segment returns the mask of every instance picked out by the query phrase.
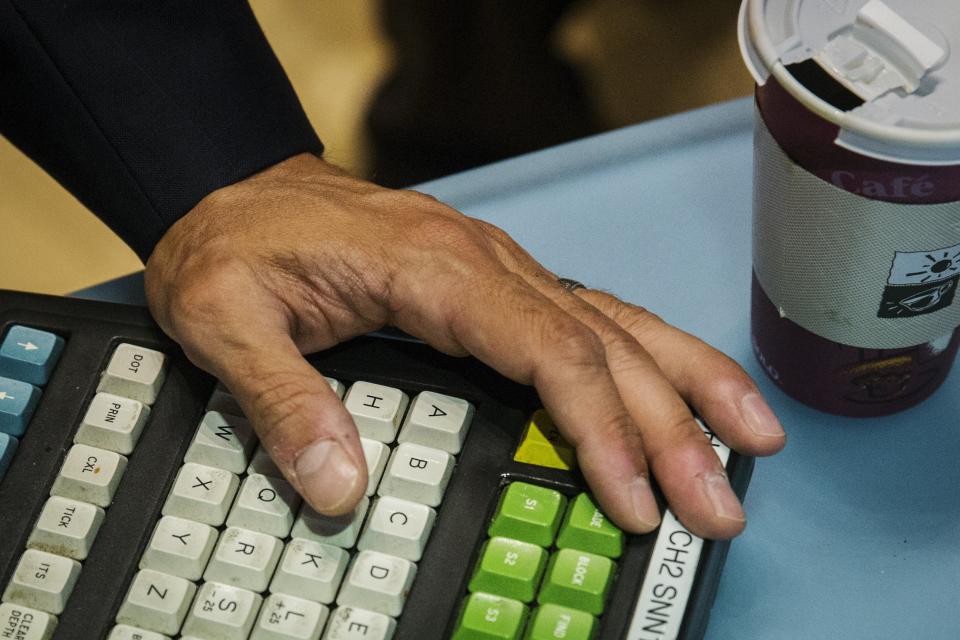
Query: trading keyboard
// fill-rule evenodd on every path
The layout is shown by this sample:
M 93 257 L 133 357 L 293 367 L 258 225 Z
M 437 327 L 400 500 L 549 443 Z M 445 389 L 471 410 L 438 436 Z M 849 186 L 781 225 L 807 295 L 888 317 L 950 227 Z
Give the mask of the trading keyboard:
M 281 477 L 227 389 L 189 363 L 177 346 L 162 334 L 142 307 L 0 291 L 0 640 L 92 639 L 157 640 L 161 638 L 307 640 L 551 640 L 700 638 L 704 632 L 729 543 L 699 540 L 665 510 L 662 527 L 646 536 L 624 535 L 599 510 L 577 470 L 574 453 L 563 441 L 530 388 L 510 382 L 475 360 L 448 357 L 410 339 L 365 336 L 307 359 L 323 373 L 357 423 L 371 480 L 355 513 L 334 519 L 313 512 Z M 725 465 L 735 491 L 743 498 L 754 461 L 731 452 L 703 427 Z

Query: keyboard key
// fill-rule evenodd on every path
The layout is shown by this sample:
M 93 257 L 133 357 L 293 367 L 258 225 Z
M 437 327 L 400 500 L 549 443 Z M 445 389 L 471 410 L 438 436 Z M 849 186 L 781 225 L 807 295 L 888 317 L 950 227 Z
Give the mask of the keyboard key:
M 535 608 L 524 640 L 592 640 L 597 623 L 596 618 L 585 612 L 552 604 L 548 604 Z
M 281 479 L 255 474 L 245 477 L 227 520 L 227 525 L 248 529 L 280 538 L 286 537 L 290 531 L 301 500 L 294 488 L 285 481 Z
M 480 558 L 469 584 L 470 592 L 487 592 L 528 603 L 533 600 L 547 564 L 547 553 L 543 548 L 529 543 L 502 537 L 493 537 L 486 541 L 481 551 Z
M 111 393 L 136 400 L 151 406 L 155 401 L 165 379 L 166 356 L 159 351 L 127 343 L 121 343 L 116 348 L 110 359 L 108 366 L 102 375 L 97 391 Z
M 171 515 L 215 526 L 223 525 L 239 485 L 238 477 L 226 470 L 193 463 L 186 463 L 181 468 L 162 510 L 163 515 Z
M 230 415 L 243 416 L 244 414 L 241 408 L 235 398 L 223 384 L 224 383 L 218 381 L 206 407 L 207 411 L 214 411 Z
M 221 534 L 220 539 L 204 573 L 204 579 L 261 593 L 266 590 L 280 557 L 283 545 L 278 539 L 272 536 L 236 527 L 229 527 Z
M 15 640 L 51 640 L 57 625 L 57 618 L 43 611 L 13 603 L 2 603 L 0 607 L 0 638 Z
M 518 601 L 486 593 L 473 593 L 467 598 L 451 640 L 520 640 L 521 634 L 528 610 L 524 604 Z
M 172 516 L 163 516 L 155 528 L 148 546 L 143 555 L 139 564 L 141 569 L 152 569 L 194 581 L 199 580 L 215 547 L 218 535 L 217 531 L 207 524 Z
M 368 482 L 366 493 L 368 497 L 373 495 L 376 490 L 385 468 L 390 454 L 389 448 L 384 443 L 366 438 L 360 438 L 368 473 Z
M 289 595 L 275 593 L 267 597 L 261 609 L 260 616 L 251 636 L 251 640 L 317 640 L 329 614 L 328 608 L 323 605 Z
M 246 470 L 247 475 L 259 474 L 277 478 L 283 478 L 282 474 L 266 450 L 261 445 L 257 447 Z
M 27 543 L 27 547 L 68 557 L 77 560 L 84 560 L 87 556 L 106 514 L 103 509 L 92 504 L 58 496 L 51 496 L 45 504 Z
M 352 416 L 357 426 L 360 436 L 386 443 L 394 441 L 409 400 L 408 396 L 398 389 L 361 381 L 353 384 L 347 392 L 344 402 L 344 406 Z
M 302 506 L 300 513 L 291 531 L 291 536 L 295 538 L 302 538 L 347 549 L 355 545 L 370 503 L 369 498 L 363 497 L 352 513 L 341 516 L 327 516 L 319 514 L 306 504 Z
M 538 600 L 540 604 L 552 603 L 588 612 L 598 616 L 603 612 L 605 599 L 611 583 L 614 566 L 611 560 L 602 556 L 570 549 L 563 549 L 553 554 L 550 559 Z
M 18 448 L 18 439 L 5 433 L 0 432 L 0 481 L 3 478 L 12 461 L 14 455 Z
M 18 437 L 23 435 L 40 399 L 40 389 L 28 383 L 0 376 L 0 433 Z
M 474 406 L 462 399 L 425 390 L 415 397 L 398 438 L 398 442 L 410 442 L 440 449 L 452 454 L 459 454 L 474 414 Z
M 117 625 L 113 627 L 107 640 L 169 640 L 168 636 L 151 631 L 127 625 Z
M 102 507 L 109 507 L 127 464 L 127 458 L 114 452 L 76 443 L 68 452 L 59 473 L 54 482 L 50 494 L 90 503 Z
M 435 507 L 439 505 L 453 471 L 454 460 L 451 455 L 443 451 L 411 443 L 401 443 L 395 448 L 378 491 L 380 496 L 392 496 Z
M 589 494 L 582 493 L 573 500 L 565 517 L 557 542 L 557 548 L 570 548 L 593 553 L 611 558 L 618 558 L 622 553 L 624 538 L 623 532 L 609 521 L 596 505 Z
M 576 467 L 575 449 L 567 443 L 550 417 L 544 409 L 539 409 L 532 416 L 528 422 L 513 459 L 518 462 L 526 463 L 551 468 L 570 470 Z
M 62 613 L 78 577 L 81 567 L 80 563 L 75 560 L 33 549 L 27 549 L 22 555 L 15 571 L 3 595 L 3 601 L 38 609 L 56 615 Z
M 327 376 L 324 376 L 331 388 L 338 397 L 343 400 L 346 392 L 346 388 L 344 384 L 337 380 Z
M 354 558 L 337 599 L 337 604 L 342 607 L 346 606 L 361 607 L 376 612 L 395 617 L 400 615 L 402 611 L 416 574 L 416 565 L 408 560 L 373 551 L 360 551 Z
M 215 411 L 209 411 L 204 415 L 184 458 L 184 462 L 193 462 L 223 469 L 239 474 L 245 471 L 250 461 L 250 457 L 257 442 L 253 429 L 245 418 L 223 414 Z
M 341 607 L 334 610 L 330 616 L 328 625 L 323 640 L 391 640 L 396 628 L 396 621 L 392 618 L 382 614 L 355 607 Z
M 487 531 L 490 536 L 502 536 L 524 541 L 544 547 L 550 547 L 559 528 L 567 499 L 557 491 L 523 482 L 511 482 L 502 494 L 494 517 Z
M 285 548 L 278 567 L 270 586 L 271 593 L 294 593 L 314 601 L 326 604 L 333 602 L 349 563 L 349 553 L 338 547 L 295 537 Z
M 134 578 L 116 617 L 118 623 L 141 628 L 163 634 L 174 635 L 179 631 L 196 591 L 196 586 L 185 579 L 149 569 L 138 571 Z
M 378 499 L 374 504 L 358 544 L 358 549 L 378 551 L 413 561 L 420 560 L 436 518 L 436 512 L 429 506 L 387 496 Z
M 200 589 L 183 629 L 183 637 L 194 636 L 198 638 L 215 638 L 219 640 L 245 640 L 254 624 L 262 599 L 259 595 L 245 589 L 207 581 Z
M 138 401 L 107 393 L 98 393 L 93 398 L 74 438 L 74 442 L 88 445 L 127 455 L 133 451 L 149 416 L 150 408 Z
M 0 346 L 0 375 L 41 386 L 46 384 L 60 356 L 64 346 L 63 338 L 52 333 L 20 325 L 12 325 Z

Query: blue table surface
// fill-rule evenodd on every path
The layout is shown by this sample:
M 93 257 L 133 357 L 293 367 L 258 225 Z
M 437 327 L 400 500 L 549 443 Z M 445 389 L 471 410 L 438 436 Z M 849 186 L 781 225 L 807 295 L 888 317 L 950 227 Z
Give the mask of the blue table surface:
M 756 379 L 790 434 L 788 447 L 776 457 L 758 461 L 745 504 L 750 523 L 731 548 L 706 637 L 713 639 L 925 638 L 960 638 L 960 394 L 956 370 L 933 398 L 917 408 L 883 419 L 845 419 L 810 410 L 782 394 L 762 373 L 751 353 L 748 326 L 749 315 L 752 104 L 744 99 L 627 128 L 431 182 L 418 187 L 467 213 L 502 226 L 549 268 L 652 309 L 669 322 L 708 341 L 740 362 Z M 134 302 L 142 300 L 141 283 L 134 277 L 81 295 Z

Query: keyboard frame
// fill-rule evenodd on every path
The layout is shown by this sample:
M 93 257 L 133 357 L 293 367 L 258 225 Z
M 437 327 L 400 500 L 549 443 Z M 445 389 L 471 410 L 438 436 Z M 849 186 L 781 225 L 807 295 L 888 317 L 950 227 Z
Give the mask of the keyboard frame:
M 0 335 L 4 335 L 9 324 L 22 324 L 57 333 L 66 339 L 64 351 L 6 475 L 0 483 L 0 589 L 7 585 L 45 500 L 114 347 L 124 340 L 163 351 L 169 357 L 167 378 L 90 553 L 53 637 L 58 640 L 82 640 L 107 636 L 133 575 L 215 384 L 213 378 L 192 366 L 178 347 L 158 329 L 146 309 L 137 306 L 0 290 Z M 473 566 L 503 486 L 518 479 L 548 486 L 570 495 L 586 489 L 580 474 L 515 462 L 511 459 L 529 416 L 540 404 L 533 389 L 509 381 L 475 359 L 449 357 L 411 339 L 366 336 L 307 358 L 320 371 L 347 384 L 360 379 L 399 388 L 411 395 L 426 389 L 465 398 L 476 406 L 476 413 L 423 557 L 417 564 L 417 576 L 394 635 L 394 640 L 443 640 L 452 634 Z M 628 537 L 596 640 L 618 640 L 626 635 L 649 552 L 655 540 L 656 533 Z M 707 540 L 704 545 L 679 638 L 703 638 L 730 542 Z M 743 499 L 753 468 L 753 459 L 732 452 L 726 468 L 735 492 Z M 448 611 L 447 620 L 438 621 L 437 611 Z

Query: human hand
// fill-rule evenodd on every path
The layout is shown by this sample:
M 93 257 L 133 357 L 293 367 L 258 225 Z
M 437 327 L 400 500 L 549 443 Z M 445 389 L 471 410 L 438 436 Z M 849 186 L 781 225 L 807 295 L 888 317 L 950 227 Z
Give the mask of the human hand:
M 221 379 L 233 393 L 282 473 L 317 511 L 335 516 L 352 510 L 366 488 L 366 466 L 354 422 L 324 379 L 301 357 L 390 324 L 451 355 L 473 355 L 517 382 L 534 385 L 560 430 L 576 449 L 580 468 L 606 513 L 627 532 L 647 532 L 660 522 L 648 478 L 652 471 L 676 515 L 693 532 L 707 538 L 729 538 L 744 529 L 744 514 L 719 461 L 688 410 L 688 402 L 730 447 L 753 456 L 773 454 L 785 445 L 783 430 L 744 371 L 729 358 L 643 309 L 596 290 L 569 291 L 498 227 L 463 215 L 428 196 L 410 191 L 387 190 L 350 176 L 325 161 L 305 153 L 209 195 L 167 232 L 147 262 L 146 293 L 155 319 L 197 365 Z

